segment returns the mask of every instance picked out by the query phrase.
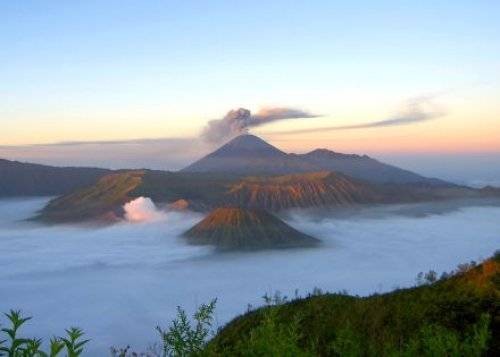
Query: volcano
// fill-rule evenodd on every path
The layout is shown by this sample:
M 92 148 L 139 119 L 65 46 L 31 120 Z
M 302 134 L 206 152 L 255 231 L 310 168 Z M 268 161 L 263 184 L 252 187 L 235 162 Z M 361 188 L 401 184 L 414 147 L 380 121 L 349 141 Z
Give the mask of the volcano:
M 317 149 L 305 154 L 288 154 L 271 145 L 257 136 L 246 134 L 235 138 L 220 148 L 183 169 L 184 172 L 227 173 L 245 175 L 284 175 L 311 172 L 330 171 L 338 172 L 356 179 L 376 184 L 415 184 L 433 187 L 452 187 L 456 185 L 438 179 L 428 178 L 407 170 L 381 162 L 366 155 L 346 154 L 339 153 L 325 149 Z
M 319 240 L 296 230 L 275 216 L 263 210 L 246 209 L 231 207 L 216 208 L 208 216 L 185 233 L 183 234 L 191 244 L 200 245 L 212 245 L 221 250 L 250 250 L 271 249 L 301 247 L 309 247 L 318 244 Z
M 224 172 L 238 174 L 247 174 L 251 175 L 268 174 L 270 175 L 297 172 L 307 172 L 316 171 L 316 167 L 299 158 L 291 156 L 266 142 L 257 136 L 247 134 L 238 136 L 215 151 L 181 170 L 185 172 Z
M 381 201 L 381 195 L 369 185 L 364 182 L 355 180 L 343 174 L 325 171 L 326 172 L 318 172 L 266 177 L 248 177 L 232 185 L 224 198 L 227 203 L 239 206 L 264 209 L 273 212 L 291 208 L 328 207 L 369 203 L 375 203 Z

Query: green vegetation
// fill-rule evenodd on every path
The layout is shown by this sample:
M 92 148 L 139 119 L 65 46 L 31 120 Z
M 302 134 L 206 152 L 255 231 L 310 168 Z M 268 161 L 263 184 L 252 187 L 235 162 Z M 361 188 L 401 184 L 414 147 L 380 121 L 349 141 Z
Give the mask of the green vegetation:
M 156 327 L 162 339 L 162 357 L 171 356 L 188 356 L 200 354 L 204 349 L 211 330 L 213 319 L 213 313 L 215 309 L 216 299 L 207 304 L 201 305 L 198 310 L 193 316 L 195 323 L 194 328 L 190 323 L 186 313 L 182 308 L 178 307 L 178 316 L 167 330 L 164 330 L 160 327 Z
M 23 317 L 20 311 L 11 310 L 10 312 L 5 314 L 10 324 L 10 327 L 2 328 L 0 331 L 6 335 L 7 339 L 0 341 L 0 356 L 17 357 L 55 357 L 65 353 L 67 357 L 78 357 L 83 353 L 84 347 L 90 340 L 81 340 L 84 334 L 82 330 L 74 327 L 67 329 L 65 337 L 51 337 L 48 351 L 43 351 L 42 346 L 42 340 L 37 338 L 31 338 L 21 337 L 19 333 L 22 326 L 32 318 L 30 317 Z
M 415 288 L 397 290 L 390 293 L 361 298 L 344 293 L 326 294 L 317 289 L 304 299 L 297 295 L 291 300 L 279 293 L 264 296 L 265 306 L 256 310 L 249 310 L 246 314 L 235 319 L 215 334 L 213 328 L 215 300 L 200 307 L 190 320 L 184 310 L 179 307 L 176 318 L 167 329 L 157 328 L 161 341 L 157 346 L 144 353 L 130 352 L 130 346 L 123 349 L 110 349 L 114 357 L 151 356 L 395 356 L 500 356 L 500 253 L 496 253 L 494 257 L 478 265 L 474 263 L 460 265 L 454 273 L 442 275 L 438 280 L 436 272 L 420 274 Z M 68 337 L 51 339 L 50 352 L 40 351 L 41 340 L 18 337 L 18 330 L 30 318 L 23 318 L 19 312 L 12 311 L 7 317 L 12 327 L 1 330 L 9 337 L 0 343 L 0 354 L 11 357 L 24 356 L 56 356 L 65 351 L 69 357 L 81 355 L 87 340 L 81 340 L 83 333 L 77 329 L 66 330 Z
M 500 352 L 500 253 L 477 267 L 473 264 L 460 267 L 456 274 L 433 283 L 436 274 L 426 274 L 429 279 L 423 282 L 421 286 L 363 298 L 344 294 L 317 294 L 249 312 L 235 319 L 219 332 L 209 345 L 211 351 L 222 355 L 246 355 L 243 351 L 248 349 L 248 345 L 253 339 L 261 350 L 263 329 L 274 329 L 267 335 L 272 336 L 287 334 L 287 340 L 292 341 L 288 347 L 300 350 L 302 354 L 328 356 L 380 356 L 384 355 L 405 356 L 479 356 L 483 354 L 496 355 Z M 278 348 L 275 342 L 270 348 Z
M 111 356 L 116 357 L 154 356 L 159 357 L 184 356 L 198 356 L 207 354 L 206 350 L 209 339 L 212 335 L 213 316 L 216 303 L 216 298 L 208 304 L 202 304 L 192 316 L 193 326 L 185 311 L 180 307 L 177 308 L 177 317 L 173 320 L 168 328 L 164 329 L 159 326 L 156 329 L 160 336 L 161 340 L 161 344 L 150 347 L 149 351 L 145 353 L 130 352 L 130 346 L 123 348 L 111 348 Z

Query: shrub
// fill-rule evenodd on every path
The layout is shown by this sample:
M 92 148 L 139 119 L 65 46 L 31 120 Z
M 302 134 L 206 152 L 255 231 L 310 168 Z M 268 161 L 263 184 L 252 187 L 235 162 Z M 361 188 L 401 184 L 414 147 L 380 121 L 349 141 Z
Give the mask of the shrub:
M 483 355 L 487 350 L 490 333 L 489 329 L 490 317 L 488 314 L 483 314 L 477 323 L 472 326 L 465 334 L 463 338 L 455 331 L 443 327 L 439 325 L 427 325 L 422 327 L 417 337 L 411 340 L 400 353 L 395 352 L 389 353 L 393 355 L 412 356 L 462 356 L 479 357 Z
M 250 337 L 238 341 L 235 350 L 239 356 L 281 356 L 285 357 L 306 356 L 312 356 L 314 355 L 300 348 L 299 344 L 300 334 L 300 319 L 296 318 L 289 324 L 280 323 L 277 314 L 277 308 L 268 308 L 265 312 L 262 320 L 260 324 L 250 332 Z M 224 350 L 221 354 L 231 355 L 231 353 L 224 353 Z
M 41 349 L 42 343 L 42 339 L 21 337 L 18 332 L 24 324 L 31 320 L 31 317 L 23 317 L 19 310 L 12 310 L 8 313 L 4 314 L 7 318 L 10 324 L 10 328 L 2 328 L 1 332 L 5 334 L 7 338 L 6 340 L 0 340 L 0 356 L 17 357 L 54 357 L 59 356 L 65 349 L 67 357 L 77 357 L 81 355 L 84 350 L 84 346 L 90 340 L 81 340 L 84 334 L 82 330 L 74 327 L 66 330 L 66 337 L 54 337 L 50 340 L 49 351 L 46 352 Z
M 216 298 L 208 304 L 204 304 L 200 306 L 193 316 L 195 324 L 193 328 L 190 322 L 185 311 L 180 307 L 177 308 L 177 317 L 172 322 L 169 328 L 165 330 L 158 326 L 157 328 L 162 340 L 162 357 L 173 356 L 188 356 L 199 355 L 207 345 L 208 338 L 211 333 L 214 312 L 216 303 Z

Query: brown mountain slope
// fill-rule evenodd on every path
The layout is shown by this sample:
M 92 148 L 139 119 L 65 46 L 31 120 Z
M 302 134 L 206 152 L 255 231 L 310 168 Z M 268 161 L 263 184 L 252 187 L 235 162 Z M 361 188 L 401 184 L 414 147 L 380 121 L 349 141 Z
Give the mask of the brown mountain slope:
M 45 221 L 62 223 L 74 221 L 97 220 L 102 219 L 109 221 L 123 214 L 121 210 L 122 205 L 129 201 L 134 197 L 129 194 L 143 182 L 144 171 L 131 171 L 119 173 L 111 174 L 100 179 L 95 185 L 55 199 L 51 201 L 40 213 L 38 219 Z
M 325 172 L 268 177 L 241 178 L 237 176 L 208 174 L 204 173 L 178 173 L 142 170 L 120 172 L 103 177 L 95 185 L 52 200 L 40 213 L 40 219 L 50 222 L 75 222 L 100 219 L 107 217 L 121 216 L 123 204 L 139 196 L 150 197 L 155 203 L 171 203 L 184 199 L 188 209 L 204 211 L 223 206 L 235 206 L 276 211 L 289 208 L 310 207 L 318 207 L 373 202 L 381 199 L 370 185 L 358 182 L 344 175 Z
M 266 211 L 225 207 L 216 209 L 210 213 L 207 217 L 184 234 L 190 243 L 200 245 L 213 245 L 222 250 L 248 250 L 282 248 L 313 246 L 320 241 L 296 230 Z
M 363 203 L 377 202 L 380 198 L 376 191 L 368 185 L 357 181 L 342 174 L 330 172 L 316 172 L 314 173 L 299 174 L 271 177 L 257 177 L 245 179 L 233 185 L 226 194 L 225 201 L 229 203 L 246 207 L 254 207 L 274 211 L 278 211 L 282 209 L 344 205 Z
M 261 209 L 273 212 L 293 208 L 335 207 L 371 203 L 395 203 L 418 202 L 464 197 L 478 197 L 478 192 L 465 188 L 449 188 L 421 187 L 413 185 L 374 185 L 353 179 L 343 174 L 330 172 L 321 172 L 276 176 L 270 176 L 242 178 L 236 175 L 204 173 L 180 173 L 142 170 L 118 172 L 104 177 L 95 185 L 52 200 L 41 212 L 39 218 L 48 222 L 79 222 L 87 220 L 114 219 L 123 215 L 122 205 L 134 198 L 142 196 L 151 198 L 156 204 L 169 204 L 183 199 L 187 209 L 199 211 L 208 211 L 217 207 L 232 206 Z
M 216 206 L 231 183 L 234 183 L 236 179 L 226 175 L 179 173 L 143 170 L 123 171 L 105 176 L 94 185 L 54 199 L 41 211 L 37 219 L 51 223 L 79 222 L 93 220 L 103 220 L 112 221 L 124 214 L 122 206 L 127 202 L 141 196 L 150 198 L 156 203 L 171 203 L 181 200 L 185 201 L 189 210 L 206 211 Z

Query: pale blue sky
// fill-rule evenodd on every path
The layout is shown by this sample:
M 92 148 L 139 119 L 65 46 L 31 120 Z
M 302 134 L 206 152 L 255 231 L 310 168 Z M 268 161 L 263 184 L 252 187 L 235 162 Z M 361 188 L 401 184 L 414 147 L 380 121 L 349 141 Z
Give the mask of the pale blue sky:
M 319 145 L 342 151 L 355 151 L 353 141 L 365 143 L 358 151 L 379 152 L 425 152 L 425 144 L 432 146 L 432 151 L 500 151 L 493 132 L 500 123 L 500 1 L 494 1 L 218 1 L 0 1 L 0 145 L 19 145 L 68 141 L 112 140 L 138 138 L 195 137 L 208 120 L 219 117 L 232 108 L 245 107 L 255 111 L 264 106 L 292 106 L 323 114 L 322 118 L 277 123 L 255 131 L 285 149 L 300 151 Z M 447 116 L 428 124 L 419 124 L 405 128 L 358 130 L 348 134 L 330 134 L 288 139 L 265 133 L 287 129 L 331 125 L 349 125 L 389 117 L 409 98 L 445 92 L 438 100 L 446 109 Z M 395 144 L 380 147 L 374 144 L 391 141 Z M 443 142 L 436 132 L 447 137 Z
M 178 125 L 189 130 L 210 117 L 238 106 L 256 106 L 270 104 L 297 105 L 320 111 L 335 111 L 336 93 L 358 92 L 363 99 L 378 92 L 397 101 L 413 95 L 498 80 L 500 49 L 500 1 L 347 1 L 342 3 L 330 1 L 289 2 L 285 1 L 4 1 L 0 5 L 0 40 L 2 52 L 0 59 L 1 120 L 14 119 L 29 122 L 40 120 L 69 120 L 76 124 L 78 119 L 133 120 L 148 116 L 153 120 L 173 120 L 177 117 L 189 118 L 188 122 Z

